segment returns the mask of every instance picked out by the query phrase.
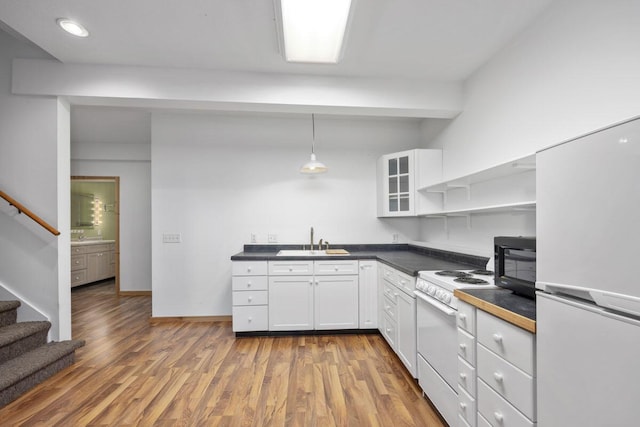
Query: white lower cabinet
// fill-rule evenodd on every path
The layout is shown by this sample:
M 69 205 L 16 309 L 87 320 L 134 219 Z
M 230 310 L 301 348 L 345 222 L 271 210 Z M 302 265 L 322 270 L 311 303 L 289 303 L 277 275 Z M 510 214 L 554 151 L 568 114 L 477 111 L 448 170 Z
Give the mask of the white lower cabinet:
M 257 262 L 234 262 L 232 268 L 232 306 L 233 332 L 259 331 L 264 331 L 268 330 L 268 305 L 267 261 L 259 261 Z
M 359 276 L 358 280 L 359 286 L 359 329 L 378 329 L 378 295 L 377 280 L 378 276 L 377 261 L 370 260 L 359 261 Z
M 459 362 L 458 360 L 459 412 L 460 425 L 485 427 L 489 426 L 500 427 L 528 427 L 536 425 L 535 335 L 501 319 L 459 300 L 458 316 Z
M 382 322 L 379 330 L 413 377 L 417 379 L 416 306 L 415 295 L 409 293 L 409 289 L 415 289 L 415 278 L 407 275 L 384 264 L 380 264 L 379 273 L 379 318 Z
M 276 260 L 263 262 L 233 261 L 233 301 L 234 331 L 290 331 L 356 329 L 360 328 L 360 285 L 375 291 L 375 274 L 372 285 L 369 281 L 371 275 L 365 274 L 362 283 L 359 279 L 360 271 L 358 261 L 344 260 Z M 361 307 L 367 315 L 369 323 L 376 321 L 375 306 L 370 308 Z M 372 304 L 376 303 L 374 298 L 369 297 L 364 300 Z
M 315 276 L 315 286 L 313 298 L 314 302 L 313 313 L 314 311 L 314 328 L 320 330 L 345 329 L 359 329 L 358 275 L 350 276 Z
M 273 277 L 269 276 L 269 330 L 276 331 L 310 330 L 314 329 L 314 283 L 313 276 L 279 276 Z

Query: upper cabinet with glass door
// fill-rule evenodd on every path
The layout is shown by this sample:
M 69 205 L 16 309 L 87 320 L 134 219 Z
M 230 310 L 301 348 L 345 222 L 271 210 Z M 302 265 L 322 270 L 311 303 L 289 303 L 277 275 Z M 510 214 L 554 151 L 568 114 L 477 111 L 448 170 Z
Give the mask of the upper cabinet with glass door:
M 441 150 L 415 149 L 381 156 L 378 162 L 378 205 L 377 213 L 378 217 L 413 216 L 417 215 L 419 202 L 416 198 L 416 189 L 428 183 L 438 182 L 442 176 L 442 159 Z

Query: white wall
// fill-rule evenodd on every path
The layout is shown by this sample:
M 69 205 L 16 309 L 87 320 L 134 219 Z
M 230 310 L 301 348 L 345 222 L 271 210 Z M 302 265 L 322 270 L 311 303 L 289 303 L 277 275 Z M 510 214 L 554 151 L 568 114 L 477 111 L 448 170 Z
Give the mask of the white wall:
M 444 149 L 444 176 L 448 179 L 534 152 L 542 148 L 632 117 L 640 115 L 640 27 L 640 2 L 621 0 L 605 1 L 591 0 L 567 0 L 554 2 L 540 18 L 506 48 L 473 75 L 466 83 L 463 111 L 429 146 Z M 466 230 L 466 224 L 449 228 L 449 236 L 436 230 L 436 219 L 423 220 L 421 240 L 433 243 L 467 244 L 489 250 L 492 236 L 500 234 L 535 234 L 535 216 L 520 213 L 479 217 L 471 230 Z
M 67 108 L 54 97 L 18 96 L 11 94 L 11 63 L 14 57 L 48 58 L 40 49 L 14 39 L 0 30 L 0 188 L 18 200 L 45 220 L 62 231 L 68 230 L 68 217 L 59 217 L 65 210 L 64 203 L 69 197 L 59 199 L 58 184 L 61 178 L 69 175 L 68 161 L 59 161 L 61 154 L 68 150 L 68 126 L 64 127 Z M 50 319 L 53 325 L 50 334 L 51 339 L 64 339 L 70 335 L 70 304 L 58 300 L 65 297 L 59 293 L 59 282 L 65 278 L 64 259 L 60 267 L 58 254 L 60 247 L 65 258 L 65 243 L 38 226 L 24 215 L 15 216 L 15 210 L 1 200 L 0 208 L 0 285 L 29 302 Z M 71 253 L 67 247 L 66 257 Z
M 316 240 L 322 238 L 333 243 L 372 243 L 391 242 L 393 232 L 400 231 L 403 241 L 413 240 L 418 236 L 417 220 L 380 220 L 376 219 L 376 160 L 381 154 L 416 147 L 420 138 L 420 121 L 404 119 L 369 119 L 316 117 L 316 155 L 330 167 L 326 175 L 311 177 L 299 174 L 297 169 L 309 159 L 311 144 L 311 121 L 309 116 L 260 115 L 250 114 L 186 115 L 154 112 L 152 120 L 152 174 L 153 316 L 186 316 L 229 315 L 231 311 L 231 255 L 241 251 L 254 232 L 260 243 L 266 243 L 268 233 L 276 234 L 280 243 L 308 243 L 309 228 L 314 225 Z M 181 233 L 182 244 L 162 243 L 162 233 Z

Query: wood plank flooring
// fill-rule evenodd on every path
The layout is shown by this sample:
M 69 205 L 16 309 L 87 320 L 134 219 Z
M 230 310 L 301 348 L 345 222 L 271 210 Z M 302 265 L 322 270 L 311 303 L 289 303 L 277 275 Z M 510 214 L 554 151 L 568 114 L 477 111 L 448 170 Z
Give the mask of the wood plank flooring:
M 356 335 L 235 338 L 229 322 L 185 322 L 177 321 L 150 323 L 151 298 L 147 296 L 115 297 L 113 282 L 74 289 L 72 293 L 73 336 L 88 343 L 77 352 L 76 363 L 0 410 L 0 425 L 5 426 L 327 426 L 426 426 L 440 427 L 445 425 L 380 335 Z

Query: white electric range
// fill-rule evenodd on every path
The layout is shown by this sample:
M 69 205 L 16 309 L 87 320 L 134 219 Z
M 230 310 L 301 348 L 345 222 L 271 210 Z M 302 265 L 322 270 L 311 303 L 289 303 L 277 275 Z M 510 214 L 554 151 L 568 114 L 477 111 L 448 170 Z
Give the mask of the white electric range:
M 459 270 L 455 271 L 421 271 L 417 280 L 415 293 L 417 302 L 417 366 L 419 385 L 438 410 L 449 425 L 458 425 L 457 364 L 457 314 L 458 300 L 453 294 L 454 289 L 469 288 L 494 288 L 494 272 L 485 270 Z

